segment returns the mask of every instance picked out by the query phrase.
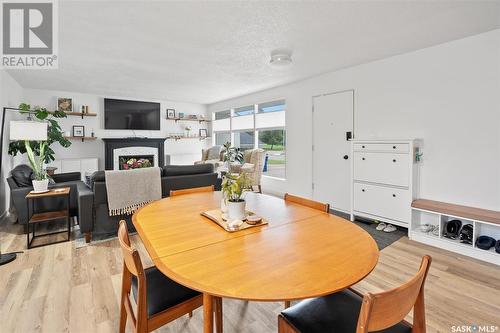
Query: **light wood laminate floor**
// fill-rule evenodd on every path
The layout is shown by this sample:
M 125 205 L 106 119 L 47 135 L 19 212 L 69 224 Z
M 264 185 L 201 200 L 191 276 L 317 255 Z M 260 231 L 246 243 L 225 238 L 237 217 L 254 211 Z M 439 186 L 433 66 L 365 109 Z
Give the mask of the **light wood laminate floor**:
M 18 225 L 4 225 L 0 236 L 3 251 L 24 251 L 15 262 L 0 267 L 0 332 L 116 332 L 118 328 L 118 297 L 121 285 L 121 255 L 117 239 L 97 243 L 75 250 L 74 241 L 29 250 L 25 250 L 25 236 Z M 405 237 L 382 250 L 377 268 L 364 280 L 355 287 L 361 292 L 384 290 L 404 283 L 417 269 L 422 255 L 429 254 L 434 258 L 427 282 L 426 301 L 428 332 L 451 332 L 451 325 L 489 325 L 500 326 L 500 267 L 478 261 L 411 241 Z M 224 300 L 224 332 L 250 332 L 261 333 L 277 331 L 277 315 L 282 308 L 282 303 L 259 303 L 234 300 Z M 202 332 L 202 312 L 199 308 L 192 318 L 184 317 L 162 328 L 158 332 Z M 143 261 L 147 266 L 152 264 L 138 237 L 133 235 L 133 242 L 140 250 Z

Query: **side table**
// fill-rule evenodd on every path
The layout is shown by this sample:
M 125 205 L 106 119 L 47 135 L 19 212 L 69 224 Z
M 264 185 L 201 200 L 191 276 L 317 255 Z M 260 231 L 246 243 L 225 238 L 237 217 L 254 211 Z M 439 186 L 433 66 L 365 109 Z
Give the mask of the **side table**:
M 43 193 L 30 193 L 26 196 L 28 217 L 29 217 L 27 227 L 27 247 L 28 249 L 36 247 L 65 242 L 70 240 L 71 225 L 70 222 L 71 221 L 69 212 L 70 204 L 70 187 L 63 187 L 61 188 L 55 188 Z M 35 200 L 45 198 L 54 198 L 57 197 L 67 197 L 67 205 L 66 209 L 54 211 L 39 213 L 34 213 L 34 204 Z M 35 235 L 36 224 L 44 222 L 55 221 L 55 220 L 66 219 L 67 221 L 67 230 L 52 232 L 39 235 Z M 34 239 L 40 237 L 63 233 L 67 233 L 67 239 L 50 243 L 33 246 L 31 245 Z M 30 239 L 31 225 L 33 227 L 31 241 Z M 30 217 L 30 210 L 32 215 Z

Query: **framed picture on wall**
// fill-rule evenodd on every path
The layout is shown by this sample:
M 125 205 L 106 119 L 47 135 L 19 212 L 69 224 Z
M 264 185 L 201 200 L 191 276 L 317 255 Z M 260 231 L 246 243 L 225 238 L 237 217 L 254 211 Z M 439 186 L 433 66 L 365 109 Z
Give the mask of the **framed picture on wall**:
M 72 128 L 72 136 L 75 137 L 84 137 L 85 135 L 85 127 L 80 125 L 74 125 Z
M 208 132 L 207 129 L 199 129 L 199 137 L 204 138 L 206 138 L 208 136 Z
M 57 100 L 57 109 L 58 111 L 69 112 L 73 112 L 73 100 L 72 98 L 62 97 L 58 97 Z
M 166 110 L 167 112 L 167 119 L 175 119 L 175 109 L 168 109 Z

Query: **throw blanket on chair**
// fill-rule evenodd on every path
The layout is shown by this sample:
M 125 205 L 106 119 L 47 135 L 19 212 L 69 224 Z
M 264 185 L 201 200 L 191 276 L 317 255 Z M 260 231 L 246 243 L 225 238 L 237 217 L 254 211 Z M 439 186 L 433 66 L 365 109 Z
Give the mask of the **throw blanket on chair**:
M 153 201 L 161 199 L 161 180 L 160 175 L 161 169 L 157 167 L 150 167 L 148 168 L 141 168 L 129 170 L 123 170 L 105 171 L 105 178 L 108 202 L 109 215 L 113 216 L 126 214 L 129 215 L 133 213 L 141 207 Z

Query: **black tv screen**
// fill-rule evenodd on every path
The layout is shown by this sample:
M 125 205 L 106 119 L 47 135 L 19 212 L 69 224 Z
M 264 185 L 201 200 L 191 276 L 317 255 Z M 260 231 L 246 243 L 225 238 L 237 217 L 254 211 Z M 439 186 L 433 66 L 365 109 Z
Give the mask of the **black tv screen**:
M 112 99 L 104 98 L 105 122 L 105 129 L 119 129 L 142 130 L 160 130 L 160 103 L 125 100 Z

